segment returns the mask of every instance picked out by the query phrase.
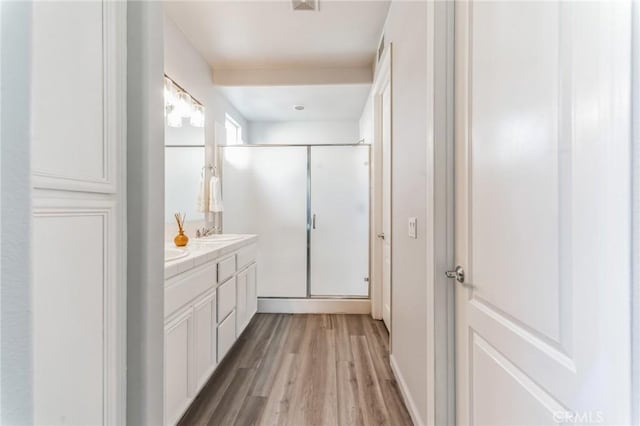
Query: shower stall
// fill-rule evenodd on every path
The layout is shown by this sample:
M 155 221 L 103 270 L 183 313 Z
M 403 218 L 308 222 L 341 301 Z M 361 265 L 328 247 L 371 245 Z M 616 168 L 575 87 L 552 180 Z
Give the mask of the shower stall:
M 370 146 L 361 144 L 351 145 L 239 145 L 218 147 L 222 170 L 223 197 L 225 206 L 223 228 L 225 233 L 251 233 L 259 235 L 259 247 L 258 296 L 262 298 L 369 298 L 369 178 Z

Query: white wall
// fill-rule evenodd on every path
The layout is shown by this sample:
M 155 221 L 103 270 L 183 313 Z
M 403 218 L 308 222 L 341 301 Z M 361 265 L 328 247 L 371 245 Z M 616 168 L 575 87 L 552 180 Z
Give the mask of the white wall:
M 367 100 L 365 104 L 360 118 L 358 123 L 359 131 L 359 139 L 364 139 L 364 143 L 371 144 L 373 143 L 374 131 L 374 121 L 373 100 L 373 96 L 370 94 L 367 98 Z
M 243 127 L 244 134 L 249 128 L 246 120 L 220 92 L 213 84 L 213 75 L 209 65 L 170 18 L 165 15 L 164 20 L 164 68 L 166 74 L 205 106 L 205 143 L 207 147 L 205 156 L 207 164 L 215 164 L 215 151 L 216 137 L 215 126 L 217 122 L 223 129 L 227 113 Z M 208 213 L 206 220 L 210 226 L 213 221 L 213 215 Z
M 162 111 L 163 60 L 162 37 L 163 15 L 161 4 L 153 2 L 128 2 L 127 13 L 127 182 L 127 234 L 128 238 L 127 289 L 127 424 L 144 425 L 157 425 L 163 423 L 163 340 L 164 294 L 162 286 L 164 270 L 163 247 L 163 216 L 159 213 L 164 207 L 164 137 Z
M 415 423 L 426 423 L 428 416 L 427 404 L 428 362 L 428 309 L 427 232 L 427 187 L 428 183 L 427 154 L 429 124 L 427 47 L 427 2 L 407 2 L 393 1 L 385 28 L 385 41 L 393 44 L 392 59 L 392 141 L 393 145 L 392 168 L 392 248 L 392 355 L 395 366 L 413 408 Z M 412 239 L 407 236 L 407 221 L 409 217 L 418 217 L 418 239 Z
M 31 178 L 30 143 L 30 54 L 32 5 L 30 1 L 17 2 L 0 2 L 0 142 L 1 173 L 0 202 L 2 206 L 0 236 L 1 247 L 0 292 L 1 356 L 0 369 L 0 424 L 33 424 L 32 324 L 31 315 L 32 310 L 30 261 L 31 241 Z
M 249 143 L 254 144 L 344 144 L 357 143 L 360 138 L 359 134 L 358 121 L 296 121 L 274 122 L 263 122 L 257 121 L 249 123 Z
M 208 64 L 198 51 L 193 47 L 185 36 L 170 18 L 165 15 L 164 22 L 164 61 L 165 73 L 197 99 L 205 105 L 205 137 L 207 145 L 214 145 L 214 121 L 224 125 L 225 120 L 225 114 L 231 115 L 243 128 L 247 128 L 247 121 L 226 99 L 213 85 L 213 74 Z
M 165 131 L 165 145 L 194 145 L 203 146 L 205 143 L 205 135 L 204 128 L 195 127 L 190 125 L 185 118 L 182 127 L 172 127 L 168 126 L 165 119 L 164 133 Z

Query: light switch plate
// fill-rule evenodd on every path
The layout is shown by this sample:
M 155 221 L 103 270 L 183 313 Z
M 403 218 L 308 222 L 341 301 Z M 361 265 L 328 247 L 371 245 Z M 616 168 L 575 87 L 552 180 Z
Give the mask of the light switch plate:
M 415 217 L 410 217 L 408 220 L 408 235 L 410 238 L 417 239 L 417 218 Z

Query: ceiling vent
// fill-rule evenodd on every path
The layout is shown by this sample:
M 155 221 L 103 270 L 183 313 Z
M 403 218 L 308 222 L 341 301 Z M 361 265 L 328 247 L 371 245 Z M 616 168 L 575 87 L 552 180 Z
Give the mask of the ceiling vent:
M 292 0 L 292 6 L 294 11 L 317 11 L 318 9 L 318 0 Z

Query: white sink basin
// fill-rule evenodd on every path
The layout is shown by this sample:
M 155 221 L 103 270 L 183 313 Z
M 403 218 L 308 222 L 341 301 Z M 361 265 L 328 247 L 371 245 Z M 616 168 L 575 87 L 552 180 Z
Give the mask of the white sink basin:
M 241 239 L 244 237 L 243 235 L 227 234 L 216 234 L 194 240 L 196 242 L 208 244 L 212 244 L 235 241 Z
M 189 255 L 189 251 L 186 249 L 179 248 L 165 247 L 165 254 L 164 252 L 165 262 L 167 262 L 177 260 L 181 258 L 185 257 Z

